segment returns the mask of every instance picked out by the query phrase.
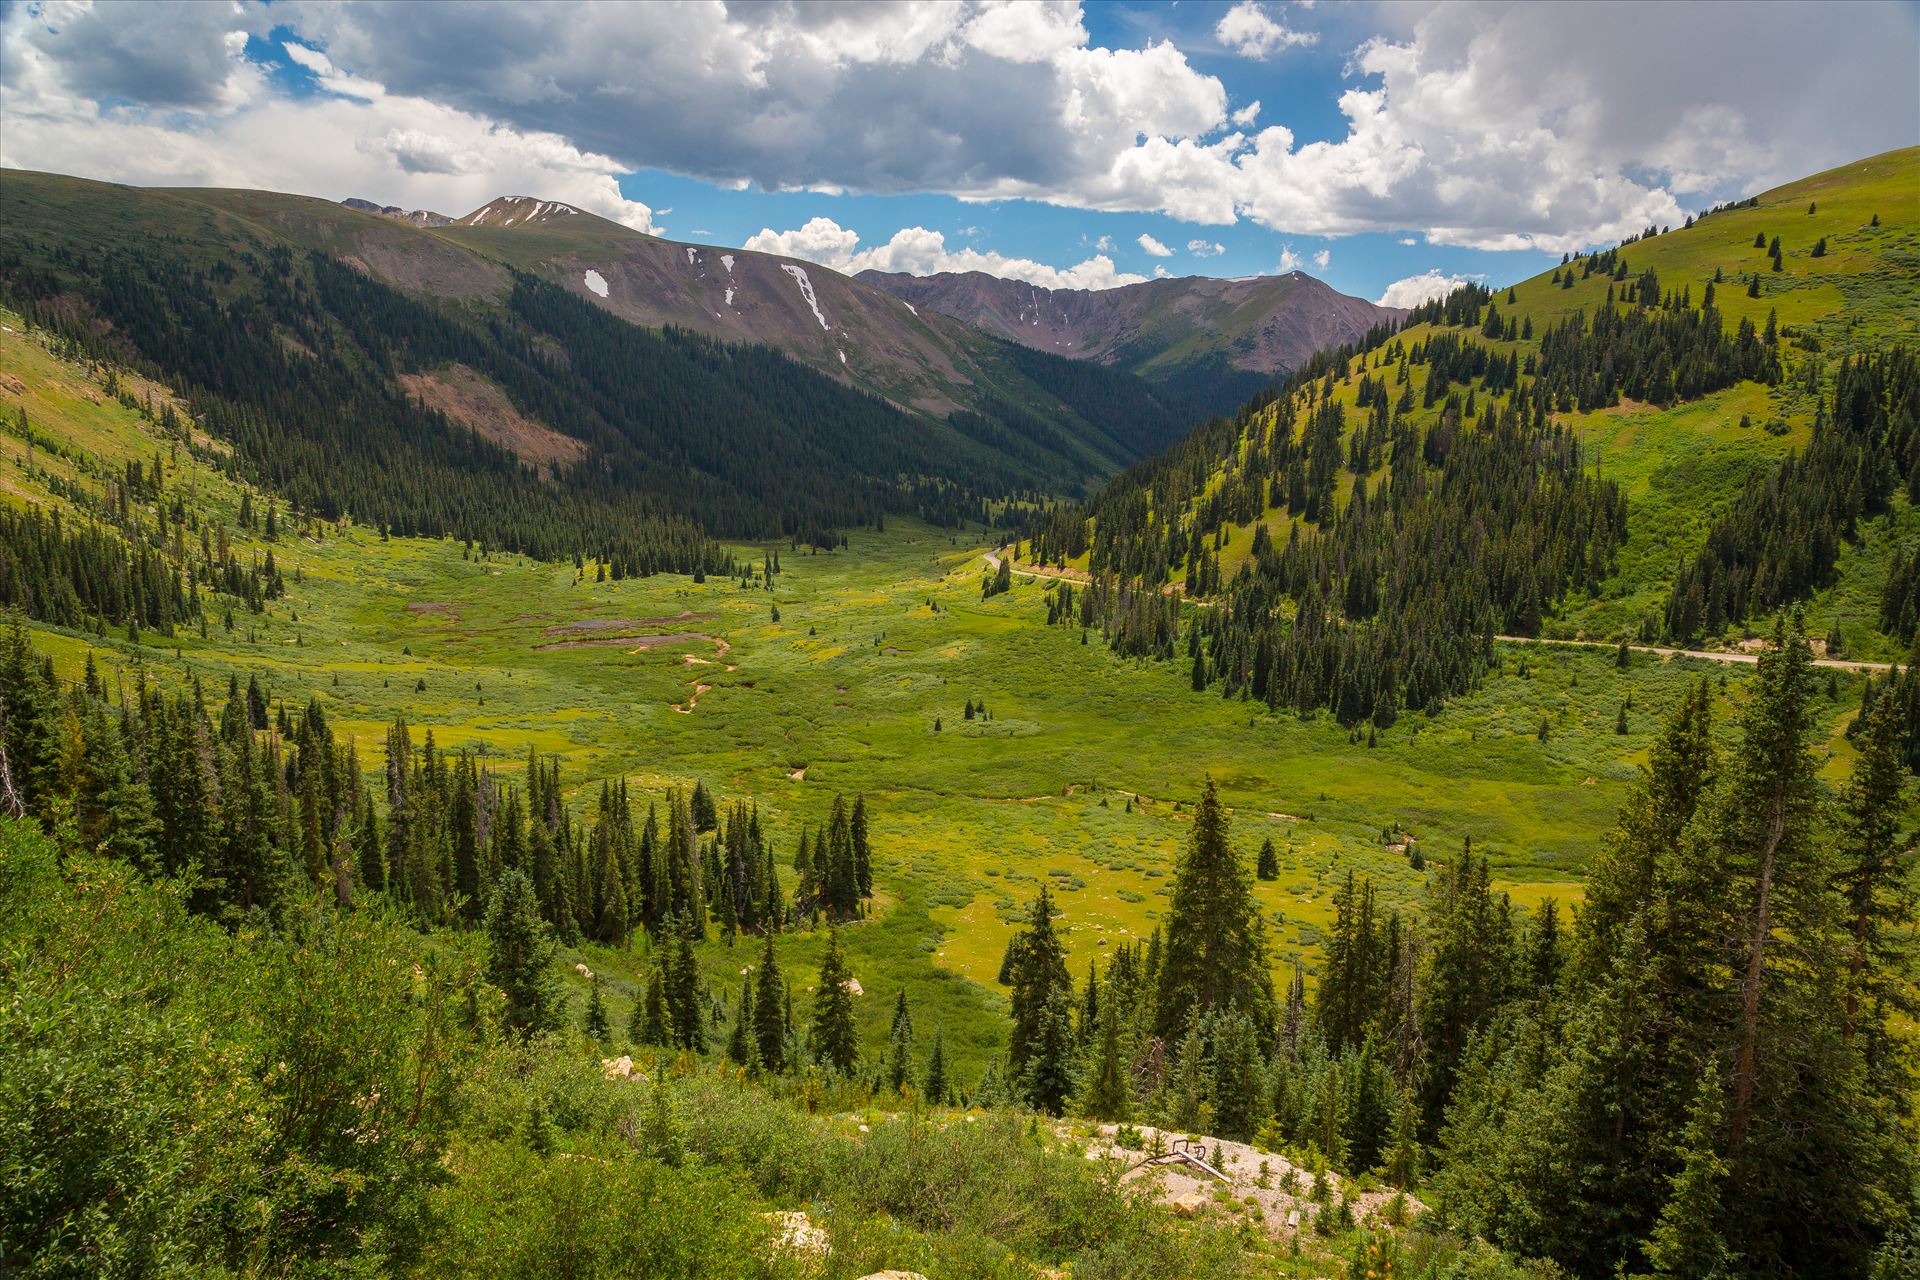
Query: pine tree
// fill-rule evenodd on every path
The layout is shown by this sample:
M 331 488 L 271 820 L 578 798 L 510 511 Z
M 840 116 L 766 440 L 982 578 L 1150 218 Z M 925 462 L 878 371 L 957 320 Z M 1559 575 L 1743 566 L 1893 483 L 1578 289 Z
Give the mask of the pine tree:
M 1089 1074 L 1081 1093 L 1083 1110 L 1097 1118 L 1118 1123 L 1129 1122 L 1132 1112 L 1132 1095 L 1124 1053 L 1117 1000 L 1108 999 L 1100 1013 L 1097 1044 L 1092 1055 Z
M 890 1090 L 897 1094 L 911 1081 L 912 1065 L 913 1025 L 904 987 L 898 993 L 890 1030 L 887 1054 L 882 1070 L 882 1077 Z
M 1714 1070 L 1701 1071 L 1699 1090 L 1685 1129 L 1675 1143 L 1681 1153 L 1681 1164 L 1671 1183 L 1671 1192 L 1645 1248 L 1656 1277 L 1690 1278 L 1722 1275 L 1729 1257 L 1722 1233 L 1724 1184 L 1729 1168 L 1721 1154 L 1722 1084 Z
M 1276 850 L 1271 837 L 1267 837 L 1261 846 L 1256 865 L 1256 877 L 1262 881 L 1275 881 L 1280 873 Z
M 1065 963 L 1064 947 L 1054 928 L 1055 912 L 1049 891 L 1044 884 L 1031 909 L 1028 928 L 1009 943 L 1012 1027 L 1008 1047 L 1008 1067 L 1013 1080 L 1022 1080 L 1031 1057 L 1039 1050 L 1049 1012 L 1056 997 L 1071 1002 L 1073 985 Z
M 1158 996 L 1158 1033 L 1169 1042 L 1180 1035 L 1196 1012 L 1236 1005 L 1253 1020 L 1264 1047 L 1271 1043 L 1276 1011 L 1268 963 L 1266 937 L 1245 869 L 1229 842 L 1226 819 L 1213 780 L 1208 778 L 1197 806 L 1188 847 L 1177 868 Z
M 1073 1086 L 1074 1044 L 1071 1001 L 1068 992 L 1055 988 L 1041 1011 L 1021 1076 L 1022 1091 L 1028 1104 L 1037 1110 L 1056 1115 L 1062 1113 Z
M 936 1026 L 923 1084 L 923 1095 L 930 1104 L 938 1106 L 949 1105 L 951 1086 L 948 1079 L 943 1034 L 940 1027 Z
M 530 881 L 516 869 L 503 874 L 490 899 L 485 924 L 487 939 L 486 978 L 506 996 L 504 1022 L 509 1029 L 527 1035 L 554 1026 L 557 1012 L 556 981 L 550 967 L 556 946 L 549 927 L 541 918 Z
M 822 958 L 814 1000 L 811 1034 L 813 1055 L 819 1062 L 842 1075 L 851 1075 L 858 1058 L 858 1045 L 847 973 L 838 943 L 837 930 L 830 929 L 826 948 Z
M 757 1040 L 754 1025 L 756 1011 L 751 975 L 743 975 L 739 1000 L 736 1007 L 726 1052 L 729 1061 L 752 1069 L 758 1065 Z
M 784 984 L 775 958 L 773 934 L 771 930 L 765 935 L 763 955 L 756 977 L 754 1005 L 754 1033 L 760 1064 L 769 1071 L 780 1072 L 788 1065 L 785 1050 L 789 1031 L 785 1023 L 783 996 Z
M 596 973 L 589 982 L 589 996 L 585 1011 L 585 1030 L 588 1037 L 598 1043 L 605 1042 L 610 1034 L 610 1023 L 603 995 L 600 976 Z
M 630 1041 L 637 1045 L 664 1047 L 671 1045 L 673 1037 L 671 1018 L 668 1007 L 665 972 L 657 961 L 649 970 L 646 991 L 643 998 L 635 1002 L 629 1020 L 628 1033 Z
M 706 1052 L 706 1019 L 703 1014 L 698 965 L 693 948 L 693 930 L 683 915 L 677 921 L 674 929 L 673 950 L 667 973 L 667 1003 L 674 1045 L 697 1053 Z

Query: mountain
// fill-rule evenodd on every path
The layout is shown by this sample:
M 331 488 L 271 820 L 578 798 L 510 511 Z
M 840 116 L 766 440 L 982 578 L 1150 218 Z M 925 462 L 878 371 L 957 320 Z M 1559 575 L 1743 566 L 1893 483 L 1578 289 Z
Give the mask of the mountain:
M 482 258 L 541 276 L 630 322 L 650 327 L 677 326 L 730 341 L 768 344 L 836 378 L 885 398 L 908 412 L 946 420 L 960 413 L 1006 423 L 1028 418 L 1090 442 L 1098 475 L 1171 444 L 1199 415 L 1182 396 L 1118 372 L 1093 380 L 1062 357 L 1036 361 L 973 325 L 810 262 L 749 251 L 672 241 L 644 234 L 561 203 L 503 196 L 440 230 L 440 239 L 466 247 Z
M 869 270 L 855 277 L 908 301 L 1038 350 L 1124 369 L 1210 410 L 1223 413 L 1305 361 L 1316 351 L 1357 341 L 1372 327 L 1406 314 L 1342 294 L 1304 273 L 1224 279 L 1197 277 L 1156 280 L 1105 290 L 1048 289 L 975 271 L 918 276 Z
M 142 189 L 11 170 L 0 190 L 0 294 L 36 321 L 182 388 L 208 426 L 238 448 L 243 464 L 305 510 L 421 533 L 449 533 L 550 556 L 605 545 L 634 567 L 698 567 L 716 558 L 705 538 L 815 536 L 892 511 L 914 511 L 942 524 L 981 518 L 1001 498 L 1079 493 L 1179 436 L 1189 418 L 1130 376 L 1024 350 L 820 268 L 775 258 L 672 244 L 557 203 L 517 197 L 493 202 L 455 224 L 431 228 L 321 200 L 258 191 Z
M 1471 285 L 1412 310 L 1403 329 L 1313 357 L 1276 389 L 1112 481 L 1083 512 L 1058 511 L 1030 545 L 1027 558 L 1109 585 L 1088 600 L 1125 601 L 1129 585 L 1215 599 L 1222 607 L 1199 611 L 1192 682 L 1281 707 L 1330 709 L 1344 725 L 1380 725 L 1473 691 L 1492 669 L 1492 635 L 1729 648 L 1749 643 L 1781 609 L 1803 607 L 1818 645 L 1830 659 L 1887 663 L 1910 657 L 1920 629 L 1920 316 L 1913 305 L 1913 247 L 1920 220 L 1911 182 L 1920 148 L 1869 158 L 1639 235 L 1500 290 Z M 1152 610 L 1123 613 L 1082 612 L 1128 655 L 1173 657 L 1169 631 Z
M 436 227 L 448 225 L 455 220 L 446 215 L 427 210 L 406 210 L 398 206 L 382 206 L 362 198 L 350 197 L 341 202 L 345 207 L 421 227 Z

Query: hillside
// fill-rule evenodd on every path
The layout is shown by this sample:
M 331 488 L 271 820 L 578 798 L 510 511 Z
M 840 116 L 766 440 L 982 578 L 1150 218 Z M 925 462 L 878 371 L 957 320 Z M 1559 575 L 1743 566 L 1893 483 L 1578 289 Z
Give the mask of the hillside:
M 942 319 L 939 335 L 885 294 L 756 255 L 734 261 L 737 285 L 669 283 L 698 255 L 585 215 L 515 220 L 431 229 L 314 200 L 255 192 L 153 191 L 11 171 L 0 194 L 0 271 L 9 298 L 109 354 L 183 385 L 256 476 L 273 475 L 288 501 L 330 517 L 346 513 L 397 529 L 443 531 L 547 554 L 618 543 L 621 568 L 714 564 L 701 535 L 798 535 L 912 510 L 949 523 L 1013 492 L 1076 493 L 1173 436 L 1183 418 L 1119 374 L 1093 378 L 1066 360 L 1046 368 Z M 875 351 L 856 302 L 940 347 L 914 348 L 967 385 L 968 409 L 881 397 L 857 374 Z M 812 332 L 813 369 L 763 341 L 795 327 Z M 688 324 L 693 310 L 732 296 L 740 325 Z M 641 303 L 640 280 L 666 301 Z
M 1913 567 L 1920 528 L 1920 386 L 1913 359 L 1920 198 L 1908 180 L 1920 153 L 1905 150 L 1821 174 L 1497 290 L 1470 288 L 1414 311 L 1401 333 L 1319 358 L 1280 390 L 1112 483 L 1084 514 L 1039 539 L 1032 558 L 1223 600 L 1229 606 L 1199 616 L 1205 654 L 1193 677 L 1301 709 L 1328 705 L 1346 722 L 1384 721 L 1470 690 L 1488 668 L 1492 635 L 1728 645 L 1749 639 L 1777 607 L 1804 604 L 1815 633 L 1835 656 L 1902 660 L 1914 645 Z M 1115 613 L 1111 592 L 1082 608 L 1126 652 L 1170 654 L 1159 615 Z
M 1212 412 L 1227 412 L 1322 349 L 1359 341 L 1369 329 L 1405 314 L 1343 295 L 1304 273 L 1234 279 L 1196 277 L 1156 280 L 1099 291 L 1043 288 L 978 272 L 914 275 L 867 270 L 856 276 L 918 306 L 939 312 L 1033 349 L 1129 371 Z

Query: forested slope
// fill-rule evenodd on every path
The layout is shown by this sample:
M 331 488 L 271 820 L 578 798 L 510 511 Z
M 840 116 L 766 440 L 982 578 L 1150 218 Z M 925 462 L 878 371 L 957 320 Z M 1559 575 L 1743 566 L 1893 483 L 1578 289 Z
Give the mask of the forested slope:
M 732 345 L 674 327 L 649 330 L 622 320 L 573 291 L 410 226 L 319 202 L 229 193 L 168 193 L 11 172 L 0 196 L 0 284 L 11 304 L 89 350 L 167 378 L 183 389 L 203 427 L 236 447 L 236 465 L 308 515 L 353 518 L 400 532 L 447 533 L 552 558 L 590 552 L 629 572 L 721 568 L 713 536 L 832 538 L 828 530 L 907 510 L 944 523 L 982 515 L 985 501 L 1028 492 L 1074 492 L 1170 437 L 1177 412 L 1109 385 L 1123 374 L 1006 364 L 1013 384 L 946 418 L 904 408 L 758 345 Z M 1038 390 L 1047 379 L 1062 383 L 1058 398 Z
M 1472 688 L 1490 664 L 1496 634 L 1701 642 L 1737 639 L 1778 607 L 1810 604 L 1820 641 L 1831 653 L 1903 659 L 1915 641 L 1915 545 L 1920 542 L 1920 370 L 1913 355 L 1920 212 L 1909 180 L 1917 154 L 1903 151 L 1822 175 L 1587 256 L 1504 290 L 1467 287 L 1346 349 L 1324 353 L 1280 388 L 1119 478 L 1082 511 L 1062 512 L 1027 548 L 1033 560 L 1084 566 L 1091 579 L 1072 607 L 1122 651 L 1192 661 L 1194 685 L 1379 725 Z M 1176 593 L 1216 600 L 1180 628 Z

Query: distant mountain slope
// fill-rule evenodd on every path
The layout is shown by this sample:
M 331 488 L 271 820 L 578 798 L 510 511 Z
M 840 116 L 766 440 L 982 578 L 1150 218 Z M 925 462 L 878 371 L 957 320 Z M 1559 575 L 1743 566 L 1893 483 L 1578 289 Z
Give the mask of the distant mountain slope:
M 209 431 L 235 445 L 243 468 L 309 513 L 559 556 L 592 549 L 631 571 L 724 564 L 710 538 L 808 536 L 904 510 L 944 522 L 981 518 L 993 498 L 1079 492 L 1178 432 L 1165 406 L 1143 411 L 1136 381 L 1117 374 L 1091 387 L 1069 361 L 1057 396 L 1026 372 L 1030 355 L 979 334 L 953 353 L 968 357 L 969 403 L 945 415 L 910 408 L 764 344 L 723 343 L 659 316 L 660 329 L 631 324 L 586 285 L 586 270 L 552 266 L 551 249 L 590 254 L 613 299 L 638 272 L 662 269 L 663 244 L 585 214 L 557 215 L 537 201 L 515 225 L 425 228 L 322 201 L 262 192 L 146 190 L 10 170 L 0 188 L 0 294 L 38 323 L 180 386 Z M 821 329 L 810 312 L 862 294 L 910 318 L 907 306 L 864 286 L 755 257 L 735 264 L 767 286 L 799 296 L 814 329 L 855 350 L 855 335 Z
M 406 210 L 399 206 L 382 206 L 370 201 L 355 197 L 340 201 L 345 207 L 418 226 L 429 227 L 445 226 L 455 221 L 450 216 L 428 210 Z
M 1157 280 L 1106 290 L 1055 290 L 975 272 L 919 276 L 865 270 L 856 277 L 906 300 L 1039 350 L 1131 371 L 1211 410 L 1223 412 L 1302 363 L 1316 351 L 1357 341 L 1373 326 L 1405 314 L 1341 294 L 1304 273 L 1232 279 L 1197 277 Z

